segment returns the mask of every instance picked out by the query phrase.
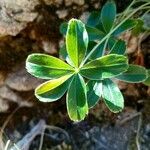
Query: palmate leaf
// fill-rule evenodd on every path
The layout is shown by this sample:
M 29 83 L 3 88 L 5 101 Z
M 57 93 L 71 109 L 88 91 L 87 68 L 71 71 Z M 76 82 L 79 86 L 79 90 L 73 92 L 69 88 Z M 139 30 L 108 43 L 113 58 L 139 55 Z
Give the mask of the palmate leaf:
M 72 19 L 69 21 L 66 37 L 66 44 L 67 52 L 69 57 L 72 61 L 73 62 L 75 67 L 78 67 L 82 61 L 85 56 L 88 44 L 88 35 L 86 31 L 85 26 L 82 22 L 76 19 Z
M 87 90 L 87 97 L 88 107 L 91 108 L 95 106 L 98 102 L 99 101 L 102 94 L 102 82 L 100 81 L 96 81 L 92 80 L 88 82 L 86 86 Z
M 118 87 L 114 82 L 113 84 L 113 81 L 109 79 L 104 79 L 102 82 L 103 86 L 102 84 L 102 96 L 104 101 L 106 105 L 109 109 L 111 111 L 115 113 L 120 112 L 124 107 L 124 99 Z
M 131 83 L 136 83 L 143 82 L 147 77 L 147 73 L 145 68 L 141 66 L 135 65 L 129 65 L 129 67 L 127 71 L 123 73 L 118 76 L 114 77 L 116 78 L 123 81 Z
M 104 30 L 105 28 L 106 33 L 108 33 L 111 29 L 115 20 L 116 16 L 116 6 L 114 2 L 107 2 L 103 7 L 101 11 L 101 20 Z
M 68 88 L 69 82 L 70 84 L 71 76 L 73 75 L 65 75 L 67 76 L 59 77 L 61 78 L 51 80 L 44 83 L 37 87 L 35 91 L 35 95 L 40 101 L 45 102 L 52 102 L 57 100 L 61 98 L 64 94 Z
M 67 74 L 72 74 L 74 71 L 73 67 L 72 67 L 66 63 L 59 59 L 55 57 L 44 54 L 34 53 L 36 54 L 33 54 L 29 55 L 26 61 L 26 68 L 29 73 L 36 77 L 44 79 L 52 79 L 61 77 Z
M 116 76 L 120 74 L 128 69 L 128 59 L 124 56 L 115 54 L 111 54 L 99 58 L 89 62 L 82 67 L 80 71 L 81 75 L 82 75 L 87 78 L 93 80 L 101 80 L 107 78 L 111 78 Z
M 68 91 L 66 101 L 67 99 L 67 109 L 70 119 L 74 121 L 78 121 L 83 120 L 88 112 L 87 96 L 86 93 L 86 87 L 83 77 L 78 74 L 76 74 L 73 79 L 71 83 Z

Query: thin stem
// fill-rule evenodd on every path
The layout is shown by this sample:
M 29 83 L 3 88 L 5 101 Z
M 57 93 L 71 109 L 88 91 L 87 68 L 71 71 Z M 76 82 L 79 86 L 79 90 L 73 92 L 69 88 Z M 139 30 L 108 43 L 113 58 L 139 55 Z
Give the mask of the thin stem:
M 7 142 L 4 150 L 8 150 L 9 146 L 11 141 L 9 139 Z
M 112 30 L 96 45 L 90 52 L 83 61 L 80 66 L 81 68 L 83 66 L 93 53 L 98 47 L 101 43 L 102 45 L 102 41 L 103 42 L 117 29 L 119 28 L 117 27 L 119 27 L 127 20 L 136 13 L 144 7 L 150 4 L 150 2 L 147 3 L 142 5 L 135 10 L 130 14 L 120 23 Z
M 124 12 L 123 13 L 123 17 L 122 15 L 120 20 L 124 18 L 127 14 L 130 9 L 136 2 L 136 0 L 133 0 Z

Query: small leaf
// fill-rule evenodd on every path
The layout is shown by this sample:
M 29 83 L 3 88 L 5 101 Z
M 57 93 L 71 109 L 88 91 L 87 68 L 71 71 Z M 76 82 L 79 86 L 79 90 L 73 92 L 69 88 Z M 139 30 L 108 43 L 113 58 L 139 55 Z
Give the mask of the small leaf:
M 83 77 L 78 74 L 76 74 L 73 79 L 70 85 L 67 95 L 67 108 L 70 119 L 74 121 L 79 121 L 84 119 L 88 113 L 87 94 L 86 96 L 86 87 Z
M 59 58 L 64 59 L 62 60 L 66 60 L 68 53 L 67 55 L 66 45 L 64 45 L 60 48 L 59 53 Z
M 101 13 L 101 20 L 104 28 L 107 33 L 111 30 L 112 27 L 115 20 L 116 14 L 116 6 L 114 2 L 107 2 L 103 7 Z
M 86 29 L 89 37 L 89 41 L 100 40 L 104 38 L 105 36 L 105 34 L 103 32 L 96 28 L 88 26 L 86 26 Z
M 61 22 L 60 28 L 61 29 L 59 29 L 61 34 L 64 35 L 66 35 L 67 30 L 68 26 L 68 23 L 64 22 L 62 24 Z
M 101 19 L 99 23 L 99 24 L 94 27 L 96 28 L 102 32 L 106 34 L 105 30 L 101 21 Z
M 120 74 L 128 69 L 128 61 L 126 57 L 121 55 L 114 54 L 110 54 L 89 62 L 82 67 L 80 71 L 81 74 L 85 77 L 92 80 L 101 80 L 107 78 L 111 78 L 116 76 Z
M 137 19 L 137 23 L 134 28 L 133 27 L 132 33 L 134 36 L 138 36 L 140 33 L 144 32 L 144 26 L 143 28 L 144 23 L 141 19 Z
M 114 45 L 110 51 L 110 54 L 113 54 L 124 55 L 124 54 L 126 50 L 126 46 L 125 41 L 121 40 L 118 40 Z
M 136 65 L 129 65 L 129 67 L 127 71 L 123 73 L 118 76 L 114 77 L 116 78 L 123 81 L 131 83 L 136 83 L 143 82 L 147 77 L 146 69 L 144 67 Z
M 91 13 L 87 21 L 87 25 L 93 27 L 94 27 L 99 24 L 100 20 L 100 12 L 96 11 L 95 11 Z
M 102 96 L 105 103 L 110 110 L 111 111 L 115 113 L 122 111 L 122 110 L 124 107 L 124 99 L 121 92 L 120 91 L 118 87 L 114 82 L 109 79 L 106 79 L 102 81 L 103 85 L 103 92 Z
M 49 55 L 37 53 L 29 55 L 26 61 L 26 68 L 29 73 L 36 77 L 44 79 L 52 79 L 61 77 L 67 74 L 72 74 L 74 71 L 73 67 L 72 67 L 66 63 L 59 59 L 55 57 Z
M 88 107 L 91 108 L 95 106 L 98 102 L 99 101 L 102 94 L 102 82 L 100 81 L 97 82 L 92 80 L 88 82 L 86 86 L 87 88 L 87 95 Z
M 148 86 L 150 86 L 150 69 L 148 69 L 147 72 L 147 79 L 142 83 Z
M 66 45 L 63 45 L 63 47 L 61 47 L 59 53 L 59 57 L 67 62 L 69 65 L 74 66 L 73 62 L 72 62 L 68 56 L 66 48 Z
M 122 33 L 134 27 L 137 23 L 137 21 L 136 20 L 132 20 L 130 19 L 126 21 L 119 27 L 118 26 L 118 30 L 117 28 L 116 31 L 112 34 L 116 36 L 117 36 Z
M 95 51 L 93 53 L 90 58 L 90 60 L 93 60 L 100 57 L 104 55 L 104 48 L 105 42 L 103 42 L 103 43 L 99 45 Z M 96 44 L 97 43 L 92 41 L 90 42 L 89 42 L 87 54 L 93 49 Z
M 60 78 L 51 80 L 44 83 L 37 87 L 35 91 L 35 95 L 40 101 L 45 102 L 51 102 L 55 101 L 59 99 L 63 96 L 67 89 L 70 81 L 71 80 L 67 81 L 71 76 L 72 75 L 67 75 L 65 76 L 64 76 Z
M 82 22 L 76 19 L 71 19 L 69 22 L 66 38 L 66 46 L 69 57 L 72 61 L 76 67 L 78 67 L 82 61 L 85 56 L 88 44 L 88 36 L 86 31 L 85 26 Z

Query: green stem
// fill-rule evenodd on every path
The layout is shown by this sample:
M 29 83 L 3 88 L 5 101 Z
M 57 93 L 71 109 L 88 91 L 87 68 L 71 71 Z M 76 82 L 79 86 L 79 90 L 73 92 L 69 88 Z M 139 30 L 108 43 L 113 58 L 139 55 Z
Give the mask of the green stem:
M 115 30 L 116 32 L 116 28 L 117 29 L 127 20 L 136 13 L 144 7 L 150 4 L 150 2 L 146 2 L 148 3 L 142 5 L 135 10 L 130 14 L 120 23 L 112 30 L 96 45 L 85 58 L 82 63 L 81 62 L 80 68 L 83 66 L 93 53 L 99 46 L 101 43 L 102 45 L 102 41 L 103 43 Z

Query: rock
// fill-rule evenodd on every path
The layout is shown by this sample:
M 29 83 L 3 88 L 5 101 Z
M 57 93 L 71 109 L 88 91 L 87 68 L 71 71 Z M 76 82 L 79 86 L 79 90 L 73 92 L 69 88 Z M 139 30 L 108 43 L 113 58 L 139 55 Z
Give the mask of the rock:
M 78 5 L 84 5 L 84 0 L 73 0 L 74 3 Z
M 79 5 L 84 5 L 84 2 L 86 1 L 82 0 L 65 0 L 65 5 L 68 6 L 72 5 L 73 3 Z
M 87 23 L 87 20 L 90 14 L 89 12 L 85 12 L 80 16 L 80 20 L 84 23 Z
M 9 105 L 7 101 L 2 99 L 0 96 L 0 113 L 3 112 L 7 112 L 9 108 Z
M 63 0 L 43 0 L 46 5 L 50 5 L 54 4 L 59 6 L 60 5 L 62 4 Z
M 38 0 L 10 0 L 1 0 L 0 3 L 0 36 L 12 35 L 13 36 L 17 35 L 18 33 L 26 27 L 28 22 L 31 22 L 37 17 L 38 13 L 34 12 L 35 7 L 39 4 Z
M 56 54 L 57 52 L 57 48 L 56 43 L 46 40 L 43 40 L 42 43 L 42 48 L 46 53 L 51 54 Z
M 65 10 L 60 10 L 56 11 L 56 13 L 60 19 L 64 19 L 68 14 L 68 10 L 64 9 Z
M 2 86 L 4 84 L 5 78 L 4 74 L 1 72 L 0 73 L 0 86 Z
M 68 6 L 72 5 L 73 1 L 74 0 L 65 0 L 65 5 Z
M 12 89 L 13 89 L 17 91 L 27 91 L 34 90 L 37 86 L 43 82 L 43 80 L 38 79 L 30 75 L 26 70 L 24 65 L 22 65 L 20 66 L 16 68 L 15 68 L 14 72 L 10 73 L 7 78 L 6 81 L 6 85 L 7 85 Z
M 24 100 L 18 95 L 16 94 L 18 93 L 16 93 L 6 86 L 2 86 L 1 88 L 0 86 L 0 98 L 8 102 L 9 101 L 17 103 L 19 106 L 24 107 L 31 107 L 32 105 L 32 103 Z
M 113 80 L 115 84 L 116 83 L 117 84 L 120 90 L 124 90 L 127 89 L 128 83 L 124 82 L 114 78 Z

